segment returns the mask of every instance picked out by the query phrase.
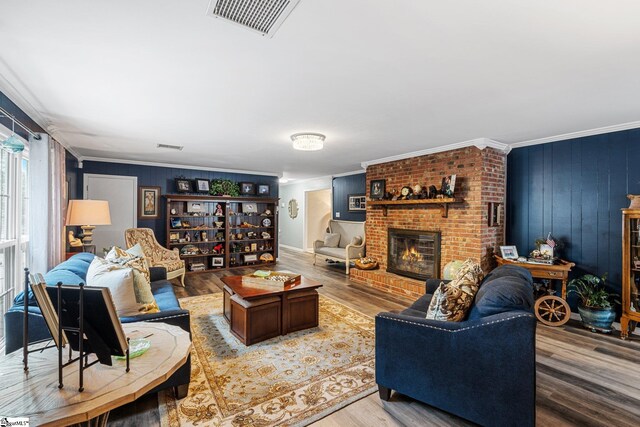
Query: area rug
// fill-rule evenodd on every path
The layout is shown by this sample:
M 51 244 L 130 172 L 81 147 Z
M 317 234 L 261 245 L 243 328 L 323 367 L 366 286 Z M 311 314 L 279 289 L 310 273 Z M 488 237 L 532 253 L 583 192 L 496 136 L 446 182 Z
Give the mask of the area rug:
M 319 327 L 289 334 L 246 347 L 230 333 L 228 324 L 222 314 L 222 293 L 181 299 L 181 306 L 190 311 L 193 342 L 191 379 L 188 397 L 177 402 L 170 391 L 160 392 L 159 405 L 163 427 L 214 426 L 304 426 L 376 391 L 374 372 L 374 320 L 331 299 L 320 296 Z

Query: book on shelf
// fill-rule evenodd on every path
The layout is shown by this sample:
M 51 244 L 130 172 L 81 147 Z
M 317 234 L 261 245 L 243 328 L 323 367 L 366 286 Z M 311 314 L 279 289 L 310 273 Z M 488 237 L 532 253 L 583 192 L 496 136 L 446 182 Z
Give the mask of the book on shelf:
M 190 271 L 202 271 L 206 270 L 206 267 L 204 263 L 193 263 L 191 264 L 190 265 Z

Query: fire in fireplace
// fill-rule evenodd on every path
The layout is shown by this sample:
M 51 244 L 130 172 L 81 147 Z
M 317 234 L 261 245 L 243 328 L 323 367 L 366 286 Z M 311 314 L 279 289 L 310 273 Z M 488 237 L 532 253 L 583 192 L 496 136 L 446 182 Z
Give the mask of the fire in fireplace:
M 422 280 L 430 278 L 437 278 L 440 270 L 440 233 L 429 231 L 389 228 L 388 232 L 387 271 L 401 275 Z

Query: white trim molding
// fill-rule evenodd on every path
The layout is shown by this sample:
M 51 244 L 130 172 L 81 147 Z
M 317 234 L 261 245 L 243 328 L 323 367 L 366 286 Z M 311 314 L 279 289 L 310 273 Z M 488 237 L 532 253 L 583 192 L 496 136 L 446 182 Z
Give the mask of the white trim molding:
M 573 132 L 547 137 L 529 140 L 510 144 L 510 148 L 517 148 L 540 144 L 584 137 L 615 132 L 620 131 L 638 128 L 640 128 L 640 121 L 635 121 L 631 122 L 586 130 Z
M 272 172 L 254 171 L 247 170 L 229 169 L 211 167 L 188 165 L 166 163 L 134 160 L 96 157 L 88 156 L 83 156 L 80 161 L 91 161 L 113 163 L 131 164 L 138 165 L 159 167 L 174 168 L 186 169 L 203 171 L 207 171 L 231 173 L 236 173 L 252 175 L 259 175 L 280 177 L 280 175 Z
M 412 158 L 431 154 L 454 150 L 467 147 L 474 146 L 482 150 L 488 147 L 499 150 L 507 154 L 511 149 L 510 145 L 492 140 L 488 138 L 478 138 L 472 140 L 435 147 L 423 150 L 416 151 L 393 156 L 362 162 L 361 165 L 364 169 L 371 165 L 385 163 Z
M 342 177 L 360 174 L 366 173 L 366 171 L 365 169 L 361 169 L 359 170 L 348 172 L 340 173 L 332 175 L 333 178 Z

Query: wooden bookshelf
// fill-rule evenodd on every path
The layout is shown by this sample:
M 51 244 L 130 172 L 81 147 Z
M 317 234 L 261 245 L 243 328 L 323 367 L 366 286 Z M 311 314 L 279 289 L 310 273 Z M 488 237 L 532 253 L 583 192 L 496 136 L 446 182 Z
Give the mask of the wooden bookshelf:
M 278 199 L 263 197 L 239 197 L 235 198 L 194 195 L 164 195 L 167 201 L 166 248 L 176 248 L 181 251 L 180 257 L 185 261 L 186 273 L 190 274 L 246 266 L 260 266 L 274 263 L 277 245 Z M 182 250 L 186 245 L 194 245 L 200 252 L 204 247 L 208 253 L 182 254 Z M 189 267 L 200 262 L 205 265 L 205 270 L 192 271 Z M 261 262 L 260 257 L 266 253 L 272 254 L 273 258 L 272 262 Z M 255 255 L 258 260 L 254 262 L 245 262 L 243 255 Z M 247 204 L 256 204 L 256 212 L 246 213 Z M 220 258 L 224 259 L 224 265 L 213 265 L 213 258 Z M 193 212 L 194 206 L 198 207 L 199 211 Z M 268 237 L 263 238 L 262 233 L 268 233 Z M 213 252 L 216 246 L 221 252 Z M 219 204 L 222 212 L 216 211 Z M 251 238 L 247 233 L 256 233 Z M 265 225 L 265 218 L 271 223 Z M 185 220 L 188 226 L 182 226 Z M 187 234 L 191 241 L 187 241 Z M 265 214 L 268 209 L 271 213 Z

